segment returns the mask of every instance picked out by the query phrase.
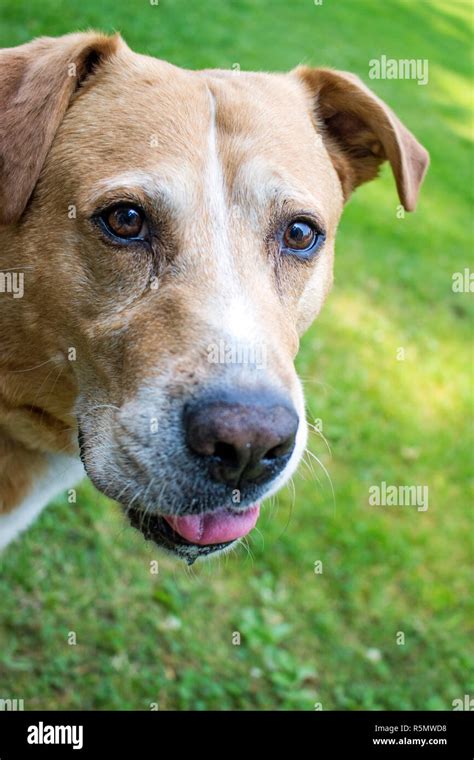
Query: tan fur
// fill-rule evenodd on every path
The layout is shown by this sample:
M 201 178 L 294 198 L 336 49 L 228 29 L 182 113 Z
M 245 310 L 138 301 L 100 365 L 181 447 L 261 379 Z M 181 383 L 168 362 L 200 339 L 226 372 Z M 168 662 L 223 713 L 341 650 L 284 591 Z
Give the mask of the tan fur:
M 18 506 L 41 467 L 47 452 L 76 452 L 76 414 L 80 415 L 100 442 L 93 465 L 98 473 L 108 454 L 110 411 L 95 406 L 116 406 L 133 418 L 137 394 L 144 383 L 154 384 L 158 396 L 179 394 L 197 382 L 205 383 L 213 368 L 202 358 L 208 345 L 231 318 L 230 304 L 247 316 L 256 341 L 263 340 L 270 350 L 269 374 L 275 384 L 298 393 L 293 361 L 301 334 L 319 312 L 331 284 L 334 237 L 344 200 L 355 186 L 374 177 L 382 159 L 390 160 L 402 204 L 411 211 L 427 165 L 427 153 L 390 110 L 354 76 L 327 70 L 301 68 L 289 74 L 191 72 L 132 52 L 118 36 L 108 38 L 93 32 L 41 40 L 0 52 L 0 222 L 0 271 L 16 268 L 25 273 L 25 296 L 20 301 L 0 293 L 0 514 Z M 98 204 L 137 198 L 159 218 L 162 232 L 161 257 L 156 261 L 107 247 L 90 220 Z M 309 265 L 287 260 L 274 265 L 264 240 L 272 208 L 276 214 L 282 203 L 285 208 L 316 210 L 327 228 L 326 252 Z M 216 231 L 219 197 L 208 196 L 204 179 L 213 167 L 209 164 L 210 102 L 216 103 L 216 141 L 221 166 L 227 229 Z M 149 290 L 152 277 L 160 279 L 159 298 Z M 70 347 L 76 350 L 78 359 L 70 361 Z M 72 63 L 77 76 L 68 75 Z

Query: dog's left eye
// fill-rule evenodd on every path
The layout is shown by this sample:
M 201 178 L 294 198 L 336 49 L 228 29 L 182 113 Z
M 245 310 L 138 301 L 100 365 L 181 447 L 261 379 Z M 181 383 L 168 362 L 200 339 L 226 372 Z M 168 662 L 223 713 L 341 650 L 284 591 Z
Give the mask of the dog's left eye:
M 143 211 L 135 206 L 122 204 L 106 210 L 99 216 L 107 231 L 113 236 L 122 240 L 141 240 L 145 239 L 147 232 L 147 227 L 145 215 Z

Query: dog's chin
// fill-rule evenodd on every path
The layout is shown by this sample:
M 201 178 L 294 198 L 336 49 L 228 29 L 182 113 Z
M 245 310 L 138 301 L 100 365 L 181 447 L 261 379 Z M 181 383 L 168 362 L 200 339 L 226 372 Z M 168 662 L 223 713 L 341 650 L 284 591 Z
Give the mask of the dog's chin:
M 162 549 L 182 559 L 190 565 L 200 558 L 204 558 L 227 550 L 239 542 L 239 538 L 226 542 L 207 544 L 196 544 L 185 539 L 174 530 L 164 517 L 157 513 L 151 514 L 145 514 L 141 508 L 127 508 L 126 513 L 132 526 L 141 532 L 145 540 L 149 540 Z

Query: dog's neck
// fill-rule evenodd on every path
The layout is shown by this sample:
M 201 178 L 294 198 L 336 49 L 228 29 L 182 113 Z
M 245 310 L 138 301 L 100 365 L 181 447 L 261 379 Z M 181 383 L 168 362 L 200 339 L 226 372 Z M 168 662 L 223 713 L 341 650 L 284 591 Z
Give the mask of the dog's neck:
M 0 233 L 0 270 L 2 277 L 0 336 L 0 481 L 2 485 L 2 498 L 0 502 L 0 512 L 7 511 L 20 502 L 28 488 L 30 479 L 41 465 L 43 457 L 49 453 L 77 454 L 75 419 L 72 413 L 76 394 L 76 386 L 70 364 L 55 344 L 54 336 L 41 318 L 35 294 L 27 291 L 37 286 L 34 264 L 25 259 L 12 232 Z M 3 275 L 8 272 L 22 273 L 24 277 L 24 297 L 15 297 L 6 286 L 9 281 Z

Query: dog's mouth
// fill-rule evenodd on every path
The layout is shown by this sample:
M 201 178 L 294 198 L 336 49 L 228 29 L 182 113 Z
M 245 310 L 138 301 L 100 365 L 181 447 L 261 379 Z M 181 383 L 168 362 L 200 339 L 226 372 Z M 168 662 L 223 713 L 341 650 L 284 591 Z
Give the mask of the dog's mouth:
M 230 508 L 223 508 L 202 514 L 173 516 L 156 513 L 145 513 L 141 508 L 132 508 L 127 511 L 127 515 L 133 527 L 137 528 L 142 533 L 146 540 L 151 540 L 159 546 L 181 557 L 191 564 L 197 559 L 225 549 L 250 532 L 255 525 L 259 516 L 260 504 L 254 504 L 244 510 L 236 511 Z

